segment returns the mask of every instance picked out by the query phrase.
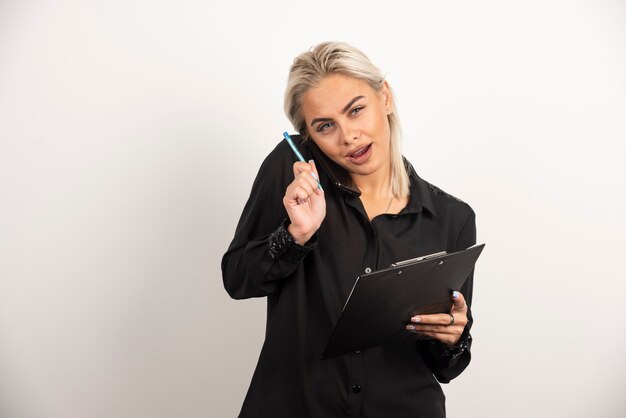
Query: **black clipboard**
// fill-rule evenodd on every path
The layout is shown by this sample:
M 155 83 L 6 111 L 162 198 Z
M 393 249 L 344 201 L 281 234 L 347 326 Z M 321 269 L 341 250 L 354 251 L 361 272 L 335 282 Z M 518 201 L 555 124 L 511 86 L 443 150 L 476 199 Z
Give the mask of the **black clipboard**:
M 406 338 L 407 332 L 405 327 L 412 315 L 449 312 L 451 307 L 450 292 L 461 288 L 471 272 L 485 245 L 480 244 L 461 251 L 450 253 L 442 252 L 399 262 L 386 269 L 379 270 L 357 277 L 355 283 L 323 353 L 321 358 L 325 359 L 382 344 L 395 339 Z

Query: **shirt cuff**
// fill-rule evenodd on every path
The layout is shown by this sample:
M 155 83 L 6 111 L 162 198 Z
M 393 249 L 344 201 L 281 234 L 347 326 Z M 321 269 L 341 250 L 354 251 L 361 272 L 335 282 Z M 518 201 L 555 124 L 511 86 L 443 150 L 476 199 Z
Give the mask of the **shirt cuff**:
M 458 358 L 466 352 L 469 352 L 472 344 L 472 336 L 470 335 L 468 330 L 465 330 L 456 346 L 448 346 L 436 340 L 431 340 L 430 343 L 431 352 L 436 353 L 440 359 L 450 364 L 454 364 Z
M 269 254 L 272 259 L 284 261 L 290 264 L 295 264 L 304 258 L 317 244 L 317 233 L 304 245 L 297 244 L 287 229 L 290 222 L 287 218 L 279 226 L 269 237 Z

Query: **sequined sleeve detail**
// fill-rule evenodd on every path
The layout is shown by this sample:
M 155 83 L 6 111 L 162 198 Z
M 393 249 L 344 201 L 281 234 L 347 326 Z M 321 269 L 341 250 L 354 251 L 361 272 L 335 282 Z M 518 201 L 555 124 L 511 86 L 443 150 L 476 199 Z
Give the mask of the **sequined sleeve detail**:
M 457 345 L 452 347 L 444 345 L 437 341 L 431 341 L 431 347 L 435 350 L 440 350 L 441 358 L 447 362 L 454 363 L 461 355 L 467 351 L 470 351 L 472 340 L 470 333 L 465 331 Z M 433 347 L 437 345 L 437 348 Z
M 288 231 L 289 220 L 285 220 L 280 225 L 269 237 L 269 254 L 272 259 L 284 261 L 291 264 L 296 263 L 303 259 L 317 244 L 317 232 L 305 245 L 301 245 L 296 242 Z
M 454 200 L 459 202 L 463 202 L 462 200 L 444 191 L 438 187 L 431 184 L 427 182 L 430 193 L 433 194 L 453 199 Z

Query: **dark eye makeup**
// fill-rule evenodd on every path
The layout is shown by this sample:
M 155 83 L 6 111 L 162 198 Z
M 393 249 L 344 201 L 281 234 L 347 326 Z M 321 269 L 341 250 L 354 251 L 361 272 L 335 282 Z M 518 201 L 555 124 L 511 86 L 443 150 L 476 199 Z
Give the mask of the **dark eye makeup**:
M 317 126 L 315 130 L 317 131 L 315 132 L 322 132 L 326 131 L 332 127 L 334 123 L 330 122 L 325 122 L 327 123 L 322 123 L 318 125 Z M 365 107 L 366 106 L 356 106 L 356 107 L 350 110 L 349 114 L 352 116 L 358 115 Z
M 330 126 L 333 124 L 328 122 L 327 123 L 319 124 L 316 129 L 317 132 L 321 132 L 325 131 L 330 128 Z
M 364 106 L 358 106 L 356 107 L 350 111 L 351 116 L 352 115 L 360 113 L 364 108 Z

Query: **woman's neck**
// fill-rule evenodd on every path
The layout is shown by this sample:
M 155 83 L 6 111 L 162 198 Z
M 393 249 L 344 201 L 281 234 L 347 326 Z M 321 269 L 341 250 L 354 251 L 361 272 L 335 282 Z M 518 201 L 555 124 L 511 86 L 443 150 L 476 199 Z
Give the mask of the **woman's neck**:
M 386 172 L 380 170 L 377 172 L 366 175 L 359 175 L 351 174 L 351 177 L 354 183 L 359 189 L 363 196 L 376 199 L 386 199 L 392 196 L 391 183 L 391 168 Z

